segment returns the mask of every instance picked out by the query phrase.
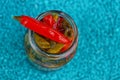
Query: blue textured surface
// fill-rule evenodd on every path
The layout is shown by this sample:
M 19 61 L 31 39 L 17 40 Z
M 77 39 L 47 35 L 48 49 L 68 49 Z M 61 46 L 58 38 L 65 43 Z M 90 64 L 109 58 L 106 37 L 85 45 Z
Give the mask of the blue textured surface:
M 0 80 L 120 80 L 120 0 L 0 0 Z M 14 15 L 21 15 L 23 14 L 35 17 L 42 12 L 47 11 L 53 9 L 61 10 L 69 14 L 73 18 L 77 25 L 79 30 L 79 43 L 77 53 L 71 62 L 68 64 L 63 68 L 59 70 L 50 72 L 45 72 L 38 70 L 29 63 L 24 49 L 24 35 L 26 31 L 26 29 L 22 27 L 19 23 L 12 19 L 13 14 Z

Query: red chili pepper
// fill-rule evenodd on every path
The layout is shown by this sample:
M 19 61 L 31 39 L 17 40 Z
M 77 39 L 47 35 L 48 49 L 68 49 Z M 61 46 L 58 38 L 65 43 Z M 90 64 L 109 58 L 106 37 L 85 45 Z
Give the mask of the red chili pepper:
M 14 18 L 19 21 L 20 21 L 21 24 L 27 28 L 39 34 L 52 40 L 57 42 L 62 43 L 64 44 L 69 42 L 69 39 L 66 37 L 61 33 L 51 28 L 47 25 L 46 25 L 42 22 L 41 21 L 37 21 L 37 20 L 28 16 L 15 16 Z
M 51 26 L 52 28 L 55 23 L 55 21 L 52 15 L 51 14 L 47 14 L 49 15 L 44 16 L 43 21 L 44 22 Z
M 61 50 L 61 52 L 63 52 L 67 50 L 70 46 L 71 44 L 71 42 L 64 44 L 64 46 Z
M 64 44 L 64 46 L 61 50 L 61 52 L 63 52 L 67 50 L 70 46 L 72 42 L 74 39 L 74 37 L 69 38 L 70 41 L 68 43 Z

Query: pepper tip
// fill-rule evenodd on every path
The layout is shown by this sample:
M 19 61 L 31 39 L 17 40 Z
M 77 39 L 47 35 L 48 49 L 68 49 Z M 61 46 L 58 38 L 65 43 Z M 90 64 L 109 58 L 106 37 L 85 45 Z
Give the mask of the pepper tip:
M 13 17 L 15 20 L 20 21 L 21 20 L 21 16 L 13 16 Z

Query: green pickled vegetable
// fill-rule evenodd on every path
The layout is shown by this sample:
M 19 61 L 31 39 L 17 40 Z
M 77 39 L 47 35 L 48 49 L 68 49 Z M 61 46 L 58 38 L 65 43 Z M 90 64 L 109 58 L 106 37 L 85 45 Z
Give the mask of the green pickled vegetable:
M 69 22 L 64 19 L 62 25 L 62 27 L 66 29 L 71 28 L 70 24 L 69 23 Z
M 34 61 L 35 59 L 35 55 L 33 55 L 32 50 L 31 48 L 29 51 L 29 58 Z
M 59 16 L 57 15 L 59 14 L 54 13 L 53 16 L 54 20 L 57 21 Z
M 70 38 L 71 37 L 73 36 L 73 31 L 70 27 L 69 29 L 66 29 L 64 35 Z
M 50 44 L 46 39 L 41 36 L 39 36 L 39 35 L 35 33 L 34 36 L 36 44 L 41 48 L 46 49 L 50 48 Z
M 48 51 L 46 52 L 54 54 L 61 52 L 60 51 L 64 46 L 64 44 L 57 43 L 53 48 L 48 49 Z
M 54 48 L 57 43 L 56 42 L 51 40 L 50 43 L 50 48 Z

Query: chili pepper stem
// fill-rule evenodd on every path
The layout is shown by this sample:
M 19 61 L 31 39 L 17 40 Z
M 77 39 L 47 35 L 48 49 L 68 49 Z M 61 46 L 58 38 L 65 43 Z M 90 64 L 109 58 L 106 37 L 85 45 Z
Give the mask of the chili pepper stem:
M 12 17 L 16 20 L 21 21 L 21 16 L 14 16 Z

